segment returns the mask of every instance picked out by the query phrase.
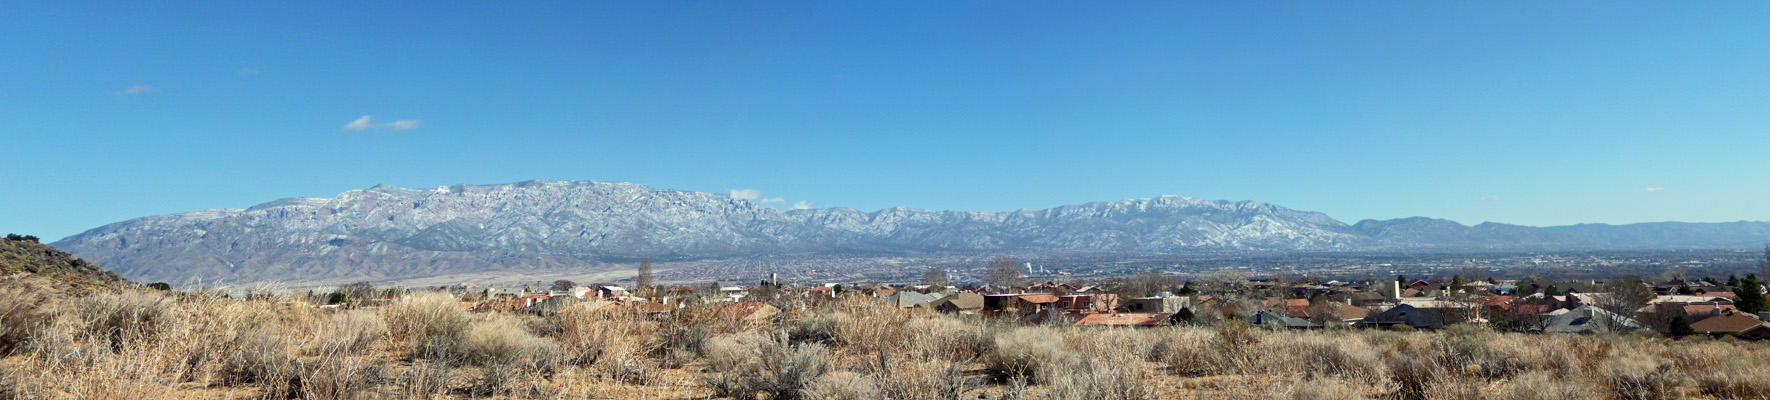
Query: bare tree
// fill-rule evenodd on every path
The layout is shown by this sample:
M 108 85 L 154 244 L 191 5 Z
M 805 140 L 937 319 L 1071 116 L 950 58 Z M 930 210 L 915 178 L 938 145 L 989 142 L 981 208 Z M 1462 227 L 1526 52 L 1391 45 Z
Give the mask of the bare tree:
M 945 287 L 949 282 L 949 278 L 947 273 L 942 267 L 932 267 L 926 271 L 922 279 L 922 284 L 930 286 L 936 286 Z
M 1765 257 L 1764 262 L 1761 267 L 1760 276 L 1766 277 L 1766 279 L 1770 279 L 1770 244 L 1766 244 L 1764 253 Z
M 718 301 L 722 290 L 718 281 L 710 281 L 695 286 L 692 290 L 693 296 L 699 299 L 703 302 L 714 302 Z
M 1119 289 L 1120 294 L 1129 296 L 1142 297 L 1153 296 L 1179 284 L 1178 280 L 1173 276 L 1156 271 L 1144 271 L 1131 275 L 1120 282 Z
M 653 283 L 653 277 L 652 266 L 648 258 L 642 258 L 637 271 L 635 293 L 641 296 L 645 296 L 649 295 L 651 287 Z
M 1224 269 L 1213 273 L 1198 280 L 1202 287 L 1197 289 L 1202 293 L 1216 295 L 1234 295 L 1247 293 L 1251 288 L 1247 276 L 1238 270 Z
M 1684 267 L 1675 267 L 1663 271 L 1660 276 L 1661 281 L 1669 283 L 1675 281 L 1683 281 L 1686 277 L 1688 273 L 1688 268 Z
M 987 268 L 988 273 L 986 282 L 992 286 L 1001 287 L 1013 287 L 1022 284 L 1020 273 L 1020 261 L 1016 259 L 1008 257 L 998 258 L 990 262 Z
M 564 279 L 554 281 L 551 287 L 551 291 L 570 291 L 576 286 L 575 282 L 568 280 L 562 280 Z
M 1607 283 L 1607 292 L 1594 298 L 1594 306 L 1611 312 L 1619 316 L 1633 319 L 1637 317 L 1637 310 L 1645 306 L 1657 296 L 1648 285 L 1641 279 L 1635 276 L 1626 276 Z M 1623 328 L 1622 326 L 1610 326 L 1613 330 Z M 1615 324 L 1621 322 L 1612 320 L 1611 323 Z

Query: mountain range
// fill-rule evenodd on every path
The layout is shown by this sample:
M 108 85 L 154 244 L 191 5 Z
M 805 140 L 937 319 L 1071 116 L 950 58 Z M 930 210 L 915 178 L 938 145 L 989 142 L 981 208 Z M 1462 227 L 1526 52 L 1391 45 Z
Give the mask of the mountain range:
M 197 278 L 237 282 L 399 278 L 502 270 L 580 268 L 646 257 L 663 260 L 713 259 L 767 256 L 825 256 L 859 254 L 934 254 L 1045 251 L 1127 253 L 1357 251 L 1750 248 L 1770 242 L 1770 222 L 1600 224 L 1542 227 L 1489 223 L 1467 226 L 1453 221 L 1420 217 L 1362 221 L 1349 225 L 1323 214 L 1252 201 L 1221 201 L 1169 196 L 1068 205 L 1049 209 L 1002 212 L 933 211 L 900 207 L 868 212 L 847 208 L 779 210 L 722 194 L 659 189 L 637 184 L 582 181 L 530 181 L 521 183 L 412 189 L 381 185 L 328 198 L 286 198 L 243 209 L 217 209 L 144 217 L 102 226 L 58 241 L 52 245 L 140 281 L 186 281 Z

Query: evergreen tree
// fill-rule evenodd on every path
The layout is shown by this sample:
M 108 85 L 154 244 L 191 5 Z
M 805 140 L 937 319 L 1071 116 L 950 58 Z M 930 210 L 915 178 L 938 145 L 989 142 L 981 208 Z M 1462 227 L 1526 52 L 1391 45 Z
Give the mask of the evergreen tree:
M 1560 296 L 1561 294 L 1557 287 L 1552 284 L 1545 288 L 1543 292 L 1545 296 Z
M 1180 324 L 1189 323 L 1195 319 L 1194 313 L 1188 308 L 1182 308 L 1172 315 L 1170 319 L 1173 324 Z
M 1695 334 L 1695 332 L 1689 320 L 1683 314 L 1678 314 L 1673 317 L 1670 322 L 1670 326 L 1667 333 L 1674 336 L 1685 336 Z
M 1730 275 L 1726 283 L 1728 287 L 1734 287 L 1739 285 L 1740 281 L 1736 275 Z
M 1767 303 L 1762 286 L 1759 282 L 1755 274 L 1749 274 L 1735 289 L 1736 298 L 1735 305 L 1739 310 L 1748 313 L 1755 314 L 1761 311 L 1766 311 L 1767 307 Z
M 1183 285 L 1179 291 L 1178 295 L 1187 296 L 1193 295 L 1197 292 L 1193 287 L 1191 282 L 1189 281 Z

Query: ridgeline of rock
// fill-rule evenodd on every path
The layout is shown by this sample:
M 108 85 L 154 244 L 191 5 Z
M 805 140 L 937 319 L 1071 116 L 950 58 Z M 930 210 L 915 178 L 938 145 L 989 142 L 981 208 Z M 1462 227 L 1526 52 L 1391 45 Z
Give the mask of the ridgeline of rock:
M 132 287 L 134 285 L 119 275 L 49 246 L 32 241 L 8 238 L 0 240 L 0 275 L 9 278 L 41 278 L 63 287 L 70 293 L 78 294 L 106 288 Z
M 638 258 L 685 259 L 781 255 L 976 253 L 1026 251 L 1177 253 L 1203 251 L 1352 251 L 1430 249 L 1501 249 L 1751 247 L 1770 238 L 1770 223 L 1589 225 L 1543 228 L 1490 223 L 1468 227 L 1452 221 L 1415 218 L 1345 224 L 1326 215 L 1248 201 L 1216 201 L 1176 197 L 1097 202 L 1046 209 L 1005 212 L 963 212 L 892 208 L 869 213 L 846 208 L 781 211 L 719 194 L 657 189 L 630 183 L 532 181 L 500 185 L 458 185 L 433 189 L 407 189 L 382 185 L 329 198 L 290 198 L 241 209 L 221 209 L 145 217 L 103 226 L 62 240 L 53 245 L 109 266 L 125 276 L 151 281 L 185 282 L 196 278 L 237 283 L 264 280 L 381 279 L 495 270 L 581 268 Z

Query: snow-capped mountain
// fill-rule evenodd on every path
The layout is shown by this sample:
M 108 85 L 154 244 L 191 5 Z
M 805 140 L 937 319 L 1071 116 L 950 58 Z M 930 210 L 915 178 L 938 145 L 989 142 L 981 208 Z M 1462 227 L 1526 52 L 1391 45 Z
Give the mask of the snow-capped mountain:
M 724 258 L 769 255 L 830 255 L 862 252 L 905 254 L 1028 251 L 1175 253 L 1197 251 L 1348 251 L 1426 248 L 1536 248 L 1629 246 L 1666 241 L 1668 246 L 1725 246 L 1770 237 L 1770 223 L 1680 224 L 1670 228 L 1715 231 L 1700 238 L 1683 238 L 1646 223 L 1619 227 L 1591 225 L 1544 228 L 1489 223 L 1470 227 L 1450 221 L 1418 218 L 1345 224 L 1326 215 L 1251 201 L 1217 201 L 1168 196 L 1006 212 L 963 212 L 892 208 L 869 213 L 846 208 L 781 211 L 720 194 L 658 189 L 632 183 L 530 181 L 503 185 L 459 185 L 429 189 L 408 189 L 382 185 L 329 198 L 289 198 L 242 209 L 220 209 L 145 217 L 107 225 L 61 240 L 53 245 L 135 279 L 146 281 L 186 281 L 195 278 L 235 281 L 399 278 L 468 272 L 592 267 L 611 260 Z M 1726 242 L 1704 242 L 1739 234 L 1757 235 Z

